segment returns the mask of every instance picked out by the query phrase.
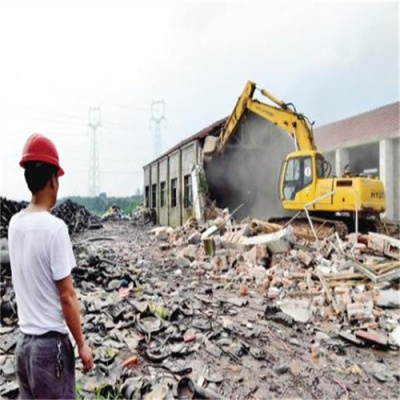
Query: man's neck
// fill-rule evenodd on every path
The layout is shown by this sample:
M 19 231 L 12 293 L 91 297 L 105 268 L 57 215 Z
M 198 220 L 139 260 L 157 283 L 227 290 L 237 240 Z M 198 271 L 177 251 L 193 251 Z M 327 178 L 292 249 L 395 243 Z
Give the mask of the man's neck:
M 29 205 L 26 210 L 29 212 L 33 212 L 50 211 L 53 205 L 53 201 L 47 196 L 42 193 L 40 193 L 32 195 L 31 201 Z

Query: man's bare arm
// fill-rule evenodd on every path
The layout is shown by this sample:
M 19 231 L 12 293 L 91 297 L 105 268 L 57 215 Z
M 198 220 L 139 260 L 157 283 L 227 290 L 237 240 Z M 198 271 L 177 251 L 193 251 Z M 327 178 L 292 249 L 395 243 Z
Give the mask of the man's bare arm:
M 93 358 L 91 350 L 85 343 L 81 327 L 79 306 L 71 275 L 56 282 L 60 298 L 63 314 L 67 324 L 77 344 L 79 355 L 83 363 L 85 370 L 90 370 L 93 366 Z

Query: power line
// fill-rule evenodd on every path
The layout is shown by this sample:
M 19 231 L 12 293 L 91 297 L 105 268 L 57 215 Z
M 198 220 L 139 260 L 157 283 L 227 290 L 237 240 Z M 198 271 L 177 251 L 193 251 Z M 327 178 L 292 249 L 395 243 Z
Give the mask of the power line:
M 21 119 L 26 120 L 28 119 L 41 121 L 51 123 L 56 123 L 61 124 L 59 123 L 67 124 L 65 123 L 82 126 L 86 125 L 86 122 L 74 120 L 66 120 L 59 117 L 50 116 L 46 116 L 30 115 L 22 113 L 15 112 L 11 113 L 2 112 L 1 114 L 4 116 L 8 116 L 8 117 Z
M 147 109 L 143 107 L 130 105 L 112 101 L 107 100 L 97 97 L 80 94 L 74 93 L 59 89 L 49 89 L 55 92 L 63 93 L 74 97 L 74 98 L 78 97 L 88 99 L 92 101 L 95 101 L 102 104 L 109 104 L 115 106 L 113 107 L 126 108 L 136 111 L 147 111 Z
M 103 175 L 112 174 L 116 176 L 125 175 L 142 175 L 143 173 L 143 171 L 123 171 L 125 172 L 117 171 L 102 171 L 101 170 L 100 175 Z M 86 170 L 67 170 L 68 174 L 86 174 L 89 172 Z
M 30 107 L 18 106 L 11 104 L 6 104 L 3 104 L 3 106 L 26 111 L 37 113 L 45 114 L 69 119 L 74 119 L 86 122 L 86 118 L 83 116 L 78 116 L 65 113 L 60 113 L 52 111 L 39 109 Z
M 5 116 L 18 117 L 40 120 L 40 121 L 53 122 L 59 123 L 69 119 L 68 123 L 83 125 L 83 123 L 86 125 L 87 120 L 78 116 L 62 113 L 57 113 L 29 108 L 15 106 L 11 106 L 18 109 L 24 110 L 38 114 L 42 114 L 44 116 L 37 116 L 23 113 L 19 113 L 3 111 L 0 113 Z M 105 125 L 113 128 L 130 130 L 135 128 L 140 129 L 146 129 L 146 125 L 139 125 L 123 124 L 110 121 L 103 121 L 103 126 Z
M 117 171 L 102 171 L 101 174 L 105 174 L 122 175 L 142 175 L 143 173 L 143 171 L 123 171 L 125 172 Z

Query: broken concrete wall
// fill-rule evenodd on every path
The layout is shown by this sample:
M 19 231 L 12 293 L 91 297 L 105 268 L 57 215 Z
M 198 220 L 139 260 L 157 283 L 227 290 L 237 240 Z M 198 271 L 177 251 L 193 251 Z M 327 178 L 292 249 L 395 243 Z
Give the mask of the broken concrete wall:
M 182 213 L 183 223 L 187 220 L 194 215 L 193 204 L 193 197 L 191 194 L 191 198 L 187 205 L 185 202 L 185 177 L 189 177 L 191 183 L 191 174 L 194 167 L 197 163 L 197 142 L 196 141 L 190 143 L 181 150 L 182 164 L 181 177 L 182 183 L 182 187 L 180 200 L 182 205 Z
M 166 157 L 159 161 L 159 197 L 158 220 L 160 225 L 169 225 L 168 217 L 169 197 L 169 188 L 168 165 L 168 158 Z
M 181 196 L 180 162 L 181 162 L 180 155 L 180 151 L 178 150 L 169 155 L 168 159 L 169 165 L 169 188 L 170 186 L 169 195 L 169 225 L 173 227 L 177 226 L 181 224 L 181 203 L 179 200 Z M 172 186 L 173 182 L 176 178 L 176 204 L 173 204 L 172 198 L 174 190 Z
M 219 207 L 228 207 L 231 211 L 243 203 L 244 205 L 236 215 L 236 219 L 241 219 L 250 215 L 257 218 L 267 218 L 273 216 L 285 215 L 279 196 L 279 180 L 281 165 L 288 153 L 295 150 L 294 142 L 288 134 L 274 125 L 255 115 L 248 115 L 244 122 L 241 122 L 233 137 L 221 155 L 213 156 L 212 160 L 205 162 L 205 168 L 211 199 L 216 201 Z
M 379 176 L 379 142 L 371 143 L 349 148 L 350 165 L 350 169 L 352 173 L 362 173 L 365 171 L 371 171 L 376 170 L 376 172 L 370 174 L 374 176 Z

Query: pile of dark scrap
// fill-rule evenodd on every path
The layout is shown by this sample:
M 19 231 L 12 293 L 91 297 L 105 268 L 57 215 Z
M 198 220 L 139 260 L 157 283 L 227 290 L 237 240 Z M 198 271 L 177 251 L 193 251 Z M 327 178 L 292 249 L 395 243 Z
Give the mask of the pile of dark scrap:
M 27 207 L 28 203 L 24 201 L 19 202 L 17 201 L 10 200 L 6 198 L 0 196 L 0 238 L 8 238 L 8 230 L 9 222 L 12 216 L 16 213 Z
M 51 210 L 52 214 L 61 219 L 65 222 L 68 228 L 70 234 L 82 232 L 86 229 L 97 229 L 101 228 L 100 221 L 98 217 L 92 215 L 85 207 L 74 202 L 68 199 L 64 202 L 58 205 Z
M 9 252 L 8 245 L 8 239 L 3 237 L 4 238 L 0 238 L 0 290 L 1 305 L 0 320 L 1 327 L 8 326 L 14 326 L 17 322 L 17 309 L 15 297 L 15 293 L 12 286 L 11 279 L 11 273 Z
M 51 210 L 52 214 L 62 219 L 67 224 L 70 234 L 81 232 L 86 229 L 97 229 L 101 227 L 100 220 L 99 218 L 91 214 L 85 207 L 74 202 L 69 199 L 58 205 Z M 11 217 L 16 213 L 26 208 L 30 204 L 25 201 L 17 202 L 0 196 L 0 238 L 8 238 L 8 228 Z
M 10 220 L 13 215 L 27 207 L 29 203 L 24 201 L 18 202 L 0 196 L 0 280 L 0 296 L 1 300 L 0 311 L 0 319 L 1 327 L 10 325 L 13 326 L 17 323 L 17 316 L 15 294 L 11 282 L 11 276 L 10 261 L 8 245 L 8 229 Z
M 400 341 L 399 260 L 395 249 L 399 242 L 385 235 L 349 235 L 344 241 L 333 233 L 318 241 L 311 241 L 293 228 L 250 219 L 242 224 L 233 224 L 227 211 L 216 213 L 214 221 L 201 223 L 192 218 L 181 227 L 137 227 L 130 221 L 108 221 L 100 231 L 87 230 L 72 237 L 78 266 L 72 271 L 81 307 L 84 334 L 94 351 L 96 369 L 90 374 L 82 374 L 82 365 L 78 363 L 77 379 L 82 398 L 177 399 L 205 398 L 210 399 L 283 398 L 399 398 L 400 369 L 398 362 Z M 15 370 L 12 366 L 17 328 L 13 320 L 2 324 L 0 340 L 0 394 L 4 397 L 16 396 Z
M 28 206 L 28 202 L 17 202 L 0 196 L 0 279 L 1 277 L 0 286 L 1 307 L 0 318 L 1 326 L 10 325 L 15 325 L 17 318 L 15 296 L 11 283 L 11 279 L 10 262 L 8 244 L 8 228 L 11 217 L 15 214 Z

